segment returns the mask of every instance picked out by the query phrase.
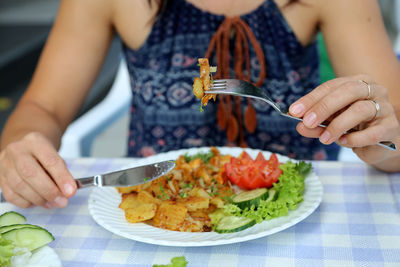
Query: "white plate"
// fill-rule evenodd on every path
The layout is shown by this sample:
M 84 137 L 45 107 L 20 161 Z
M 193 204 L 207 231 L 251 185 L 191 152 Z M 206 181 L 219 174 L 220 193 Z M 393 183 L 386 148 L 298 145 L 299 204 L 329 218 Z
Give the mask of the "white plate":
M 142 223 L 131 224 L 126 221 L 123 210 L 118 208 L 122 198 L 115 188 L 95 188 L 92 192 L 89 199 L 89 209 L 90 213 L 96 222 L 103 227 L 113 233 L 126 238 L 142 242 L 159 245 L 172 246 L 210 246 L 235 243 L 254 239 L 266 236 L 283 230 L 298 223 L 308 216 L 317 208 L 321 201 L 323 191 L 321 182 L 315 173 L 311 173 L 305 181 L 304 201 L 298 205 L 297 209 L 289 212 L 287 216 L 280 217 L 267 221 L 265 221 L 247 229 L 236 233 L 220 234 L 213 232 L 193 233 L 165 230 Z M 160 154 L 138 160 L 131 167 L 169 159 L 174 160 L 185 153 L 192 154 L 209 151 L 209 148 L 204 147 L 202 148 L 184 149 Z M 237 148 L 219 147 L 221 154 L 230 154 L 237 157 L 243 150 L 242 148 Z M 254 159 L 260 150 L 249 149 L 245 149 Z M 289 158 L 278 155 L 280 162 L 286 162 Z M 262 151 L 265 157 L 269 158 L 270 153 Z

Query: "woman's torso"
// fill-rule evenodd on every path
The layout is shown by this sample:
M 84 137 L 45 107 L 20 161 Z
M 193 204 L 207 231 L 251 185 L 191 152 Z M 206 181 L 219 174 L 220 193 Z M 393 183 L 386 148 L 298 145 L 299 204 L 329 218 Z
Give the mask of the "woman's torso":
M 133 97 L 128 150 L 130 156 L 146 156 L 159 152 L 195 146 L 222 146 L 227 144 L 226 133 L 218 128 L 216 118 L 217 103 L 210 102 L 203 113 L 199 111 L 199 102 L 193 95 L 191 90 L 193 79 L 198 73 L 197 58 L 204 56 L 213 34 L 225 17 L 201 10 L 196 6 L 183 0 L 169 1 L 170 4 L 155 22 L 151 29 L 139 36 L 144 37 L 144 42 L 138 49 L 130 40 L 127 29 L 118 29 L 124 42 L 124 52 L 130 73 Z M 297 99 L 317 86 L 319 82 L 318 63 L 316 45 L 310 38 L 315 28 L 311 27 L 313 19 L 310 15 L 305 24 L 311 26 L 299 28 L 298 36 L 287 23 L 278 6 L 271 0 L 249 9 L 249 13 L 240 17 L 249 25 L 262 47 L 266 58 L 267 74 L 262 89 L 268 91 L 274 100 L 286 108 Z M 336 158 L 337 148 L 323 146 L 318 140 L 301 137 L 295 130 L 296 122 L 281 117 L 267 105 L 261 102 L 253 102 L 257 115 L 258 124 L 255 133 L 245 133 L 246 143 L 251 147 L 272 151 L 298 158 L 332 159 Z M 250 51 L 251 73 L 252 80 L 256 80 L 259 71 L 259 65 L 252 48 Z M 304 14 L 311 11 L 295 11 L 295 7 L 288 7 L 288 21 L 296 21 L 300 13 Z M 246 107 L 247 103 L 244 99 L 242 106 Z

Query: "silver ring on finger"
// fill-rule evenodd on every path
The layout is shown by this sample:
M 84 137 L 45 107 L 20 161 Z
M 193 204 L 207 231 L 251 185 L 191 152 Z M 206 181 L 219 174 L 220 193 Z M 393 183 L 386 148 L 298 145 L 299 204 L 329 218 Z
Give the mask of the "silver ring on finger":
M 368 92 L 368 94 L 366 98 L 367 99 L 369 100 L 371 96 L 371 90 L 372 92 L 371 87 L 371 85 L 365 81 L 363 80 L 358 80 L 363 83 L 367 86 Z
M 380 107 L 379 103 L 378 103 L 375 101 L 371 99 L 370 101 L 375 105 L 376 112 L 375 115 L 372 120 L 377 119 L 379 117 L 381 112 L 380 111 Z

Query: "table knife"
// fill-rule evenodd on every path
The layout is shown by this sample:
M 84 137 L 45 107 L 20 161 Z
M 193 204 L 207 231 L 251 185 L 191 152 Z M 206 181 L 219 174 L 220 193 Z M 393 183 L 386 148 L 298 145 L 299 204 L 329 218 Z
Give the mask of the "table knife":
M 118 187 L 133 186 L 142 184 L 156 179 L 166 174 L 172 170 L 175 166 L 175 161 L 171 160 L 164 161 L 131 168 L 108 173 L 104 174 L 101 174 L 89 177 L 75 179 L 77 184 L 78 189 L 87 187 L 92 186 L 102 187 L 107 186 Z
M 102 187 L 106 186 L 119 187 L 133 186 L 142 184 L 148 182 L 152 181 L 166 174 L 172 170 L 175 166 L 175 161 L 171 160 L 159 162 L 154 163 L 131 168 L 93 176 L 89 177 L 75 179 L 78 189 L 93 186 Z M 6 202 L 6 200 L 0 191 L 0 202 Z

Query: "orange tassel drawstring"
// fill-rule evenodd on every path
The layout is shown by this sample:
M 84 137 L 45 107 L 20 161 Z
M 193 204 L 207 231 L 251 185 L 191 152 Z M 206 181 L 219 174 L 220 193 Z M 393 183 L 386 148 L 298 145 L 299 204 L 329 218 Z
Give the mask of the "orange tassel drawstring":
M 217 73 L 213 76 L 217 79 L 230 78 L 230 41 L 235 36 L 234 51 L 234 66 L 235 78 L 251 82 L 250 66 L 249 43 L 253 46 L 256 55 L 260 65 L 260 73 L 258 79 L 254 84 L 258 87 L 262 85 L 266 76 L 266 65 L 263 50 L 249 26 L 239 17 L 227 17 L 221 24 L 217 31 L 214 34 L 211 40 L 207 51 L 205 57 L 210 58 L 215 49 L 217 64 Z M 241 101 L 240 97 L 235 97 L 233 102 L 234 112 L 232 110 L 232 97 L 228 95 L 219 95 L 219 104 L 217 112 L 217 118 L 219 127 L 227 132 L 227 138 L 230 144 L 236 144 L 242 147 L 246 147 L 247 145 L 244 139 L 244 127 L 251 134 L 256 130 L 257 122 L 256 112 L 252 104 L 250 99 L 248 99 L 248 104 L 244 114 L 244 124 L 241 108 Z

